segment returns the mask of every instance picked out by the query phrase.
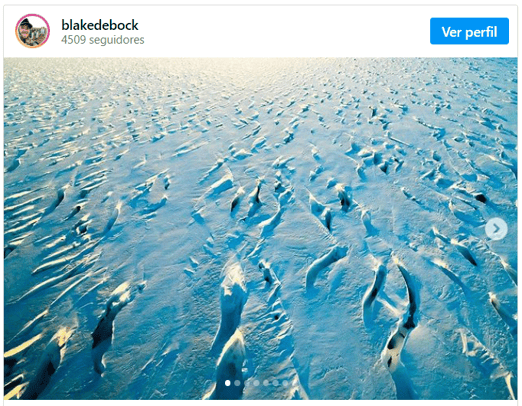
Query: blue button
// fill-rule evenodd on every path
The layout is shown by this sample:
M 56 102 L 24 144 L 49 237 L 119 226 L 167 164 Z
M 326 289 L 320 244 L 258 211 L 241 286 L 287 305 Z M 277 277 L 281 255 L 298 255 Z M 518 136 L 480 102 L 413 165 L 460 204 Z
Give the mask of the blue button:
M 486 45 L 509 44 L 509 18 L 431 18 L 430 23 L 430 40 L 431 44 L 461 45 L 478 45 L 476 44 Z

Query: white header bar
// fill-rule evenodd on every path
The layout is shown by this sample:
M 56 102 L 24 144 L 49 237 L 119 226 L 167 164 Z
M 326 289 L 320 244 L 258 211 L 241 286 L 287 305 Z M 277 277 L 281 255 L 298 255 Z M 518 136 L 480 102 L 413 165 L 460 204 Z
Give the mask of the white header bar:
M 46 6 L 4 6 L 4 57 L 517 57 L 517 6 L 317 6 L 233 6 Z M 430 45 L 430 21 L 431 17 L 509 17 L 509 45 Z M 23 46 L 17 38 L 16 27 L 21 18 L 29 14 L 41 15 L 50 25 L 50 34 L 46 44 L 34 49 Z M 135 30 L 94 30 L 95 24 L 102 23 L 124 23 L 135 22 Z M 63 30 L 72 20 L 72 24 L 93 23 L 91 30 Z

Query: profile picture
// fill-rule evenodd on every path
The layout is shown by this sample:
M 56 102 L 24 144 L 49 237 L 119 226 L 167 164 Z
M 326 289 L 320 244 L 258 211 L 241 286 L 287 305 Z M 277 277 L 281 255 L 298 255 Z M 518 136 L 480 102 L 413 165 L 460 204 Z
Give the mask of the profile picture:
M 41 16 L 36 14 L 29 14 L 22 17 L 18 22 L 16 28 L 16 35 L 20 43 L 26 47 L 31 48 L 37 48 L 43 45 L 49 37 L 50 29 L 49 25 L 45 19 Z

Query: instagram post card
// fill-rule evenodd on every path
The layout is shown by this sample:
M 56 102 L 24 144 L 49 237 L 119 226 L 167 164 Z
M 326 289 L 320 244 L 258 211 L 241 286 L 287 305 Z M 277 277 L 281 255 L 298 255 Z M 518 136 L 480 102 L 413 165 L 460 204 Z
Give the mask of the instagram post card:
M 240 400 L 355 400 L 376 404 L 405 401 L 495 404 L 501 400 L 516 404 L 518 383 L 518 9 L 516 5 L 210 4 L 12 5 L 3 6 L 3 299 L 4 401 L 111 401 Z

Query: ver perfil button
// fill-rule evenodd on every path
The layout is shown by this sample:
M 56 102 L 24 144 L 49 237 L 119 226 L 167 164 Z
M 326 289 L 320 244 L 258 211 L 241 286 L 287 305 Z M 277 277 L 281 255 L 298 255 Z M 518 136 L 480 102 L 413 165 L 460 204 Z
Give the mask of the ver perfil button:
M 434 45 L 440 44 L 444 45 L 500 45 L 509 43 L 509 18 L 431 18 L 430 23 L 430 42 Z

